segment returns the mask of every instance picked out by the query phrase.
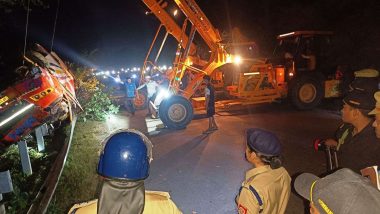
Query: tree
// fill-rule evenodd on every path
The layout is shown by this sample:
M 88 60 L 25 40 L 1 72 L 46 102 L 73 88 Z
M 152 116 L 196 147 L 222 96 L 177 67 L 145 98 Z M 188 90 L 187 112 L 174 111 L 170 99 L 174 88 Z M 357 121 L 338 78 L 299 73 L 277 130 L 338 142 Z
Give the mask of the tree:
M 26 9 L 28 2 L 28 0 L 0 0 L 0 9 L 5 11 L 6 12 L 11 12 L 12 10 L 12 8 L 19 7 L 25 7 Z M 45 5 L 45 1 L 47 0 L 30 0 L 30 3 L 33 5 L 37 5 L 41 6 Z

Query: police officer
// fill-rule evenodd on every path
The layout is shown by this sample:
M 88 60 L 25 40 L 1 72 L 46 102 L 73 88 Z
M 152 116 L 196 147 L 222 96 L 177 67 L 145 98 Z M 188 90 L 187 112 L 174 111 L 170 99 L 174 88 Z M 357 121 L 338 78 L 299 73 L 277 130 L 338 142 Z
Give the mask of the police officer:
M 275 213 L 280 214 L 284 213 L 290 196 L 290 185 L 291 179 L 287 171 L 281 166 L 282 162 L 280 157 L 281 153 L 281 145 L 278 138 L 274 134 L 264 130 L 256 128 L 247 129 L 246 137 L 247 143 L 245 154 L 247 161 L 253 165 L 253 168 L 246 172 L 246 176 L 238 195 L 237 194 L 236 201 L 239 214 L 252 214 L 256 213 L 271 214 Z
M 71 214 L 85 214 L 89 213 L 112 214 L 154 214 L 181 214 L 181 212 L 170 198 L 170 194 L 166 192 L 150 191 L 145 191 L 144 181 L 149 175 L 149 169 L 152 158 L 152 144 L 148 138 L 139 131 L 129 129 L 127 130 L 121 130 L 113 134 L 104 141 L 105 145 L 100 157 L 98 165 L 98 174 L 104 178 L 99 196 L 99 199 L 80 204 L 74 205 L 69 212 Z

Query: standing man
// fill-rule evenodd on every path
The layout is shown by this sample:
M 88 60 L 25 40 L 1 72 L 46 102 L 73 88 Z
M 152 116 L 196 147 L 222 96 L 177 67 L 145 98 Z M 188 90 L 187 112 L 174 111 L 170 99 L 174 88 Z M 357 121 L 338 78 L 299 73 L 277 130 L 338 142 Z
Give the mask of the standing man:
M 149 175 L 150 162 L 152 161 L 152 142 L 143 134 L 136 130 L 127 129 L 129 130 L 121 130 L 113 134 L 104 141 L 104 148 L 100 156 L 97 173 L 103 178 L 99 198 L 85 203 L 75 205 L 70 209 L 69 214 L 165 214 L 182 214 L 170 197 L 169 193 L 156 191 L 146 191 L 144 185 L 144 181 Z
M 361 169 L 368 167 L 366 166 L 380 165 L 380 159 L 378 158 L 380 153 L 380 141 L 376 137 L 376 135 L 372 125 L 374 121 L 368 114 L 371 112 L 375 105 L 375 101 L 372 94 L 355 90 L 353 90 L 343 99 L 344 105 L 341 111 L 343 124 L 337 130 L 335 139 L 327 139 L 325 143 L 328 146 L 335 147 L 339 153 L 339 165 L 343 167 L 349 168 L 360 174 Z
M 147 89 L 148 107 L 148 115 L 146 115 L 151 117 L 152 115 L 150 107 L 150 102 L 154 103 L 154 102 L 156 95 L 159 86 L 157 82 L 152 80 L 151 77 L 152 76 L 146 76 L 145 79 L 145 83 L 137 88 L 137 90 L 139 90 L 144 87 L 148 88 Z
M 380 91 L 377 91 L 374 95 L 374 97 L 376 101 L 376 107 L 368 114 L 371 115 L 375 115 L 375 120 L 372 125 L 375 129 L 376 137 L 380 139 Z
M 126 96 L 125 107 L 127 110 L 128 111 L 133 115 L 135 114 L 135 106 L 134 104 L 136 95 L 137 95 L 136 85 L 135 84 L 130 77 L 127 77 L 127 83 L 125 83 Z
M 290 194 L 290 185 L 291 179 L 287 171 L 282 167 L 281 154 L 281 145 L 278 138 L 273 133 L 257 128 L 252 128 L 247 130 L 246 135 L 246 141 L 247 139 L 245 155 L 247 161 L 252 164 L 253 168 L 246 172 L 246 176 L 239 193 L 236 198 L 236 202 L 239 214 L 254 214 L 258 213 L 269 214 L 281 214 L 285 213 Z
M 203 78 L 205 85 L 206 83 L 205 94 L 205 104 L 206 108 L 207 116 L 209 119 L 209 125 L 208 129 L 203 132 L 204 134 L 208 134 L 219 129 L 215 121 L 214 115 L 215 113 L 215 90 L 211 83 L 211 78 L 209 75 L 205 75 Z

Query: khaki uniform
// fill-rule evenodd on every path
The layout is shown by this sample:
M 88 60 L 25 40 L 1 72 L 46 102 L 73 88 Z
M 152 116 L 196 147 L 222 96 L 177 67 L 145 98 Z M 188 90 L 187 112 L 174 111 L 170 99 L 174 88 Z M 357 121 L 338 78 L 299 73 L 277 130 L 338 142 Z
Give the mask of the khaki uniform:
M 238 214 L 253 214 L 257 213 L 270 214 L 281 214 L 285 213 L 286 207 L 289 199 L 290 193 L 290 185 L 291 179 L 287 171 L 282 167 L 272 170 L 269 165 L 264 166 L 252 169 L 246 172 L 246 178 L 241 187 L 239 194 L 236 198 L 236 202 L 238 207 Z
M 169 192 L 149 191 L 145 191 L 145 201 L 144 210 L 143 214 L 183 214 L 177 207 L 174 202 L 170 198 Z M 97 214 L 97 204 L 98 200 L 96 199 L 91 201 L 75 205 L 70 209 L 69 214 Z

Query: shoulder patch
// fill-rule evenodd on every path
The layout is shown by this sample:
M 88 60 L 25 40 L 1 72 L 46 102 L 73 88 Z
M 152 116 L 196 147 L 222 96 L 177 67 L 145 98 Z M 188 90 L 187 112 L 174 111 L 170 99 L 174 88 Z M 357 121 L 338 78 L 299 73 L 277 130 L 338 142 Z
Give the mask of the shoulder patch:
M 239 203 L 238 209 L 238 213 L 241 214 L 247 214 L 247 208 L 240 204 Z

